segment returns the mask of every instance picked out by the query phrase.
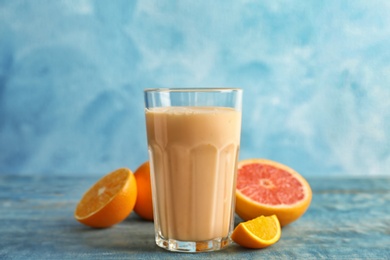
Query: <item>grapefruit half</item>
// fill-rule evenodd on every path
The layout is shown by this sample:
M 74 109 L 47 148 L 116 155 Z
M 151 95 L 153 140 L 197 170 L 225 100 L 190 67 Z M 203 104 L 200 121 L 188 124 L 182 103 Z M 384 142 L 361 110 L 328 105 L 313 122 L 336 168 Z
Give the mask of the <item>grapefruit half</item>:
M 238 162 L 236 193 L 236 214 L 245 221 L 253 219 L 262 215 L 266 216 L 277 215 L 282 227 L 298 219 L 305 213 L 309 206 L 312 198 L 312 192 L 309 184 L 299 173 L 287 166 L 277 162 L 265 159 L 249 159 Z

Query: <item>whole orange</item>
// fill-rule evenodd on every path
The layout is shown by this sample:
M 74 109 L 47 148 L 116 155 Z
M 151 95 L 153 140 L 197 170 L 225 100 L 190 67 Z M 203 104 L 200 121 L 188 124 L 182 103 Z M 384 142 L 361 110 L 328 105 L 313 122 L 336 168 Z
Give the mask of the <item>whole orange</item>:
M 152 192 L 151 188 L 150 167 L 149 163 L 148 161 L 144 163 L 135 171 L 134 176 L 136 180 L 137 184 L 137 192 L 138 190 L 136 202 L 134 210 L 138 215 L 144 219 L 148 220 L 153 221 L 153 213 Z

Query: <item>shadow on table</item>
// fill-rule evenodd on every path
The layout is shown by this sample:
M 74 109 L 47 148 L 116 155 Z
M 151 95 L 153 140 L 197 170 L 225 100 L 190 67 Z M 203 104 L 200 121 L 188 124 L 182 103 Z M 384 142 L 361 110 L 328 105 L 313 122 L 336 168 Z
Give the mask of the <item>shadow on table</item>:
M 130 217 L 119 224 L 109 228 L 97 229 L 85 226 L 76 222 L 72 226 L 69 231 L 73 239 L 73 243 L 77 243 L 82 248 L 93 248 L 99 251 L 113 251 L 142 253 L 143 252 L 151 252 L 155 251 L 161 253 L 163 250 L 155 246 L 154 235 L 154 229 L 153 222 L 143 220 L 131 213 Z
M 186 255 L 204 257 L 206 253 L 196 254 L 189 254 L 173 253 L 160 248 L 155 244 L 154 233 L 154 227 L 153 222 L 143 220 L 136 215 L 132 214 L 128 219 L 117 225 L 110 228 L 100 229 L 89 228 L 80 224 L 74 223 L 70 231 L 73 238 L 74 238 L 73 242 L 78 244 L 82 251 L 89 251 L 93 250 L 97 253 L 102 253 L 134 255 L 144 256 L 173 257 L 173 254 L 180 258 Z M 211 254 L 215 257 L 217 253 L 221 256 L 230 256 L 227 258 L 230 258 L 237 254 L 242 253 L 252 254 L 259 250 L 252 250 L 241 247 L 234 243 L 227 248 Z

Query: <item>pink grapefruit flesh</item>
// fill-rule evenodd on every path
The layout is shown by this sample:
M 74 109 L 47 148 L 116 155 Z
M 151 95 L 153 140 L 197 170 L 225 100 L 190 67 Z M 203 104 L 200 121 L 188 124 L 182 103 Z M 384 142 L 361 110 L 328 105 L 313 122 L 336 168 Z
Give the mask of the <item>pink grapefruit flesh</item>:
M 282 226 L 284 226 L 296 220 L 302 216 L 310 205 L 312 194 L 311 189 L 307 181 L 298 173 L 294 170 L 280 163 L 264 159 L 252 159 L 239 162 L 237 174 L 236 205 L 236 213 L 245 221 L 250 220 L 262 215 L 269 216 L 275 214 L 278 218 Z

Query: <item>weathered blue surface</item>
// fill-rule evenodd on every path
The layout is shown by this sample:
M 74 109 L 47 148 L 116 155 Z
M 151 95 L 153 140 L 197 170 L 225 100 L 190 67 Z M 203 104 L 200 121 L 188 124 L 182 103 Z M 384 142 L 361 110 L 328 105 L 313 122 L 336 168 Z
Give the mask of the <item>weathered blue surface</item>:
M 133 213 L 128 219 L 112 228 L 96 230 L 82 226 L 73 217 L 73 212 L 77 202 L 85 190 L 97 179 L 90 177 L 38 176 L 18 176 L 2 175 L 0 181 L 0 259 L 203 259 L 207 258 L 214 259 L 390 259 L 390 178 L 314 178 L 309 180 L 314 192 L 312 205 L 302 218 L 283 229 L 280 241 L 272 246 L 261 250 L 248 250 L 234 244 L 227 249 L 217 252 L 191 255 L 168 252 L 157 247 L 154 241 L 153 223 L 143 221 Z M 237 217 L 236 224 L 241 220 Z
M 147 159 L 142 90 L 151 87 L 208 87 L 223 86 L 242 87 L 244 91 L 243 124 L 241 158 L 264 157 L 288 164 L 305 176 L 348 175 L 390 175 L 390 14 L 389 0 L 349 0 L 287 1 L 283 0 L 261 1 L 196 1 L 120 0 L 110 1 L 88 0 L 0 0 L 0 173 L 33 174 L 38 173 L 62 175 L 80 173 L 92 175 L 103 174 L 123 166 L 134 169 Z

